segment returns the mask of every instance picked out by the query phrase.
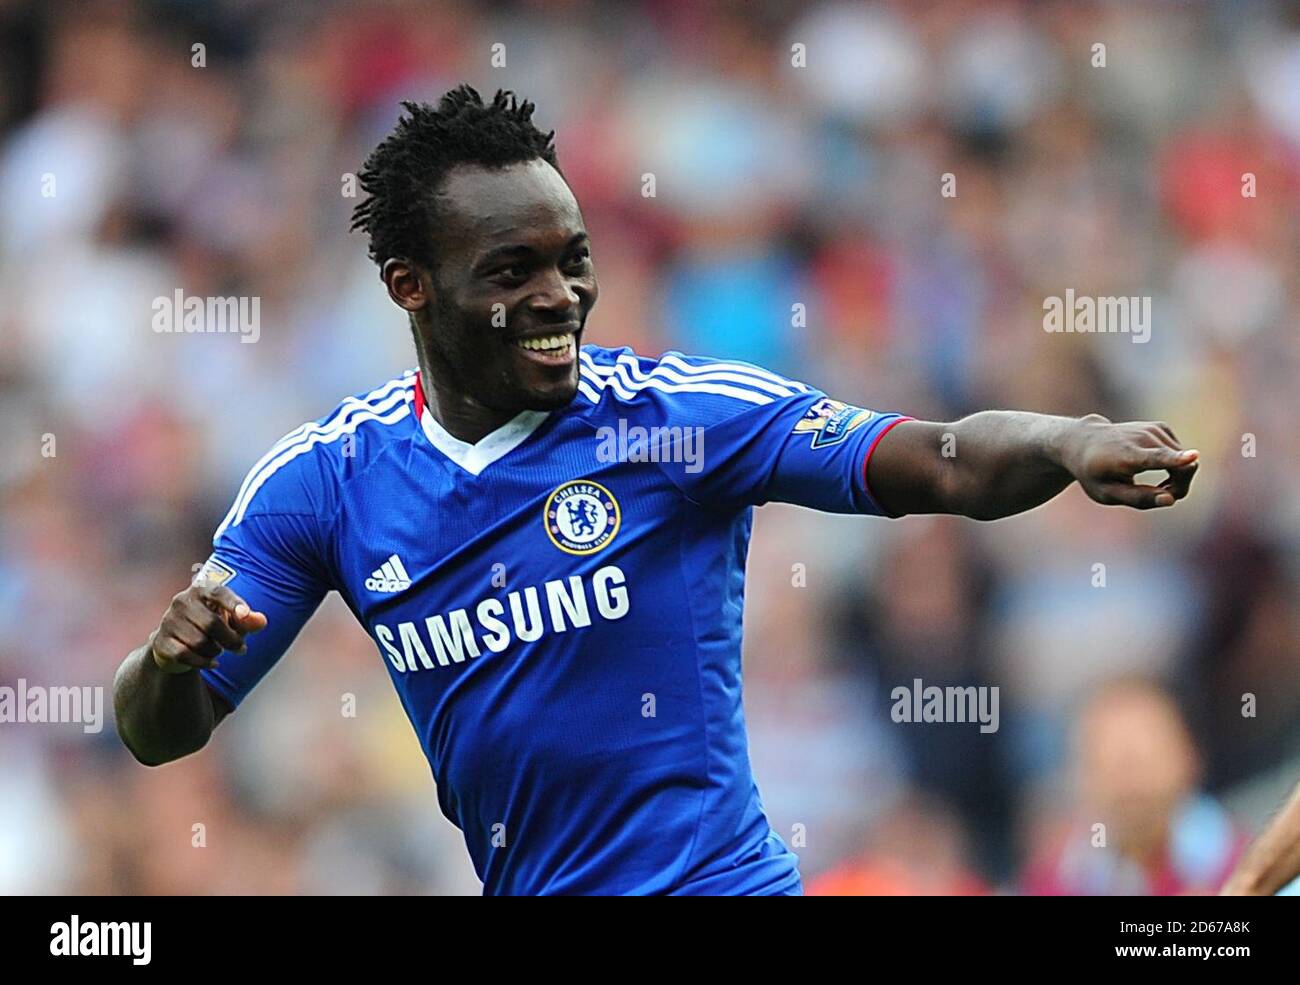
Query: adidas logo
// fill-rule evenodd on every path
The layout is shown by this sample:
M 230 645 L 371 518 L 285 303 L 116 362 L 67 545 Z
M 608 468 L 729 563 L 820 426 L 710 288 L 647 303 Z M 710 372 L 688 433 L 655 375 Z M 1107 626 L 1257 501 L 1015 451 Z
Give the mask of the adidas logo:
M 393 593 L 405 590 L 410 587 L 411 581 L 398 555 L 393 553 L 381 567 L 372 572 L 372 576 L 365 581 L 364 586 L 367 590 L 384 593 Z

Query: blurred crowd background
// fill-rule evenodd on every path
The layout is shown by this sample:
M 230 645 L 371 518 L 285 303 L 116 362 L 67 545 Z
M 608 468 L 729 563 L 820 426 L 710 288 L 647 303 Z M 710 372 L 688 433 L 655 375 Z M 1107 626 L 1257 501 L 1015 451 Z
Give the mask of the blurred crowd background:
M 1300 516 L 1300 4 L 901 1 L 896 3 L 656 2 L 12 2 L 0 3 L 0 684 L 105 685 L 188 579 L 247 469 L 280 434 L 415 364 L 408 332 L 349 225 L 348 177 L 395 122 L 399 99 L 433 99 L 460 81 L 533 99 L 586 214 L 602 288 L 588 340 L 751 360 L 865 406 L 943 420 L 991 407 L 1166 421 L 1204 458 L 1189 501 L 1159 515 L 1097 508 L 1075 488 L 1032 514 L 987 525 L 952 518 L 860 519 L 773 505 L 759 510 L 749 566 L 745 697 L 756 777 L 775 829 L 798 850 L 810 893 L 1169 893 L 1210 891 L 1300 773 L 1300 629 L 1296 610 Z M 456 830 L 440 816 L 426 764 L 371 642 L 336 597 L 323 607 L 273 674 L 198 756 L 154 771 L 137 765 L 106 726 L 0 724 L 0 891 L 11 893 L 473 893 L 480 890 Z M 1043 299 L 1075 294 L 1152 297 L 1152 338 L 1045 333 Z M 893 723 L 891 690 L 923 683 L 999 686 L 1001 726 Z M 152 300 L 186 295 L 261 297 L 261 339 L 152 332 Z M 356 694 L 357 717 L 340 714 L 344 693 Z

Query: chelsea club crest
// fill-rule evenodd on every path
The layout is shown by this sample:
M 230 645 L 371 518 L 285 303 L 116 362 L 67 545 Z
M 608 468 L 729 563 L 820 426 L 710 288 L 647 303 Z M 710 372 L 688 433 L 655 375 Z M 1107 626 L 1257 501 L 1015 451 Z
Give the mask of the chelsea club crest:
M 617 533 L 621 522 L 620 507 L 611 493 L 603 485 L 587 480 L 574 480 L 562 484 L 548 496 L 545 503 L 543 519 L 548 536 L 555 546 L 570 554 L 582 556 L 593 554 L 608 545 Z

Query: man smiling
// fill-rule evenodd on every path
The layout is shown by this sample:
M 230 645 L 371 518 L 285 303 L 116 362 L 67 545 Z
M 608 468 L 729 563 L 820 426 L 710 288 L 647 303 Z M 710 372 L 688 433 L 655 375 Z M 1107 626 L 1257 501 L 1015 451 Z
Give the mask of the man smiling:
M 290 432 L 253 466 L 214 537 L 214 552 L 191 586 L 177 595 L 148 642 L 126 657 L 114 683 L 119 732 L 140 762 L 160 764 L 196 751 L 278 660 L 327 593 L 337 590 L 373 639 L 431 765 L 442 810 L 461 829 L 486 893 L 798 894 L 798 862 L 766 819 L 749 764 L 741 697 L 741 635 L 745 560 L 753 507 L 774 500 L 835 512 L 886 515 L 936 511 L 992 520 L 1037 506 L 1076 481 L 1099 503 L 1166 508 L 1186 494 L 1198 460 L 1165 425 L 994 411 L 940 425 L 844 404 L 807 385 L 748 364 L 667 353 L 656 358 L 582 343 L 598 286 L 580 208 L 558 165 L 551 137 L 531 124 L 532 106 L 500 91 L 489 104 L 462 85 L 433 106 L 413 104 L 360 173 L 367 197 L 355 212 L 390 297 L 409 316 L 419 366 Z M 636 428 L 698 433 L 702 455 L 609 455 L 606 436 Z M 1159 486 L 1136 485 L 1133 476 L 1155 468 L 1170 474 Z

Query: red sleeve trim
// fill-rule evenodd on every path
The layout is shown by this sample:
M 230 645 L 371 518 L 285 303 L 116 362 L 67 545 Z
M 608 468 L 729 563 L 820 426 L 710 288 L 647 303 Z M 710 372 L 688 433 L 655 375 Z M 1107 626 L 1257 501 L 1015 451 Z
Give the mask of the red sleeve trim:
M 904 422 L 915 420 L 914 418 L 903 416 L 891 422 L 876 435 L 863 458 L 862 473 L 863 488 L 869 500 L 881 515 L 891 517 L 898 516 L 884 510 L 872 492 L 868 479 L 868 466 L 875 449 L 886 434 L 896 426 Z

